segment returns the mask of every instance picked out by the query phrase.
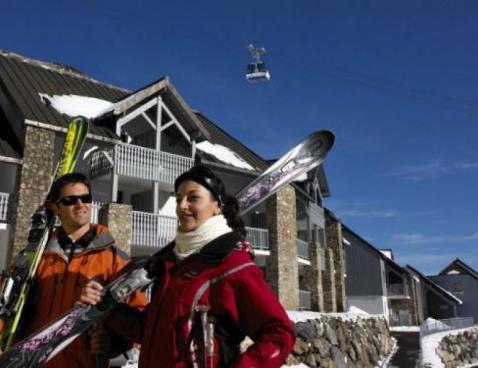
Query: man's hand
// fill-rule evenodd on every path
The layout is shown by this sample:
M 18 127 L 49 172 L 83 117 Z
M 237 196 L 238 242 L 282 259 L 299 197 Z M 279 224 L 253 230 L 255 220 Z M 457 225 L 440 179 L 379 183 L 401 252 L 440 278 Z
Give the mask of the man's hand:
M 100 283 L 96 282 L 98 281 L 90 280 L 82 289 L 81 291 L 79 303 L 89 304 L 94 305 L 101 301 L 103 287 Z

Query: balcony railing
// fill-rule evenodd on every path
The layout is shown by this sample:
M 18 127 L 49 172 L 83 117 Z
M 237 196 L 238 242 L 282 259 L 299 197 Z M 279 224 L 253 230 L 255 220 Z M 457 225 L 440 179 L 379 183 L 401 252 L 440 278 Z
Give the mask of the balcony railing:
M 308 251 L 309 244 L 308 242 L 297 238 L 297 244 L 298 252 L 298 256 L 303 259 L 308 260 L 310 259 L 309 254 L 309 249 Z
M 264 250 L 269 250 L 270 247 L 269 242 L 269 234 L 267 229 L 258 228 L 250 227 L 246 227 L 247 233 L 246 240 L 252 245 L 253 249 Z
M 387 287 L 387 295 L 390 297 L 405 297 L 409 296 L 408 290 L 408 286 L 404 283 L 400 284 L 388 284 Z
M 299 306 L 300 310 L 311 310 L 311 292 L 309 291 L 303 290 L 299 290 Z
M 0 192 L 0 221 L 5 222 L 7 219 L 8 210 L 8 206 L 9 194 L 7 193 Z
M 90 176 L 94 178 L 110 173 L 114 166 L 115 173 L 119 175 L 160 182 L 165 183 L 173 183 L 175 178 L 192 167 L 194 162 L 192 158 L 186 157 L 139 146 L 128 144 L 117 144 L 111 149 L 95 152 L 92 156 L 90 166 Z M 113 166 L 109 159 L 111 158 L 113 162 Z
M 420 327 L 420 333 L 421 337 L 434 333 L 449 330 L 459 329 L 473 327 L 474 325 L 474 321 L 473 317 L 463 317 L 459 318 L 442 319 L 438 320 L 428 319 L 424 321 Z
M 132 238 L 132 246 L 139 246 L 156 248 L 160 248 L 166 245 L 175 238 L 177 227 L 177 218 L 139 211 L 133 211 L 132 216 L 133 221 Z

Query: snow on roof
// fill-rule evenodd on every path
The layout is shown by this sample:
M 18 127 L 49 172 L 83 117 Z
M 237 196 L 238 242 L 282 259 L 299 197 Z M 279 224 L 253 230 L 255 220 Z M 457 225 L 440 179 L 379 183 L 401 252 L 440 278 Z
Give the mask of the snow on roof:
M 74 95 L 51 95 L 43 93 L 39 93 L 40 98 L 43 103 L 52 107 L 58 112 L 72 117 L 77 116 L 83 116 L 87 118 L 94 118 L 100 116 L 113 109 L 114 103 L 98 98 Z
M 421 346 L 422 360 L 423 367 L 428 363 L 435 368 L 443 368 L 445 367 L 440 358 L 436 353 L 436 349 L 437 349 L 439 345 L 441 340 L 446 336 L 451 335 L 456 335 L 468 330 L 477 329 L 474 327 L 450 331 L 441 332 L 428 335 L 422 338 L 420 342 Z
M 448 275 L 457 274 L 461 274 L 456 270 L 451 270 L 447 272 Z
M 249 164 L 241 157 L 230 149 L 226 147 L 219 144 L 214 144 L 208 141 L 204 141 L 197 144 L 197 148 L 202 151 L 216 157 L 219 160 L 230 165 L 240 168 L 254 171 L 256 169 Z

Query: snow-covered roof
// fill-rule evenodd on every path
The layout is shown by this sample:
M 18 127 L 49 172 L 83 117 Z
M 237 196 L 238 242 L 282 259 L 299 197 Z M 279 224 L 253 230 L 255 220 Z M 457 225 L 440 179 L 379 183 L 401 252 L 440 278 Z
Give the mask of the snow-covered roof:
M 197 144 L 196 148 L 213 156 L 217 159 L 229 165 L 243 169 L 254 171 L 255 169 L 240 156 L 235 152 L 227 147 L 223 146 L 223 145 L 211 143 L 210 141 L 204 141 Z
M 75 95 L 51 95 L 44 93 L 38 93 L 42 102 L 48 106 L 52 107 L 61 114 L 65 114 L 71 117 L 82 116 L 92 119 L 102 115 L 112 110 L 114 106 L 114 103 L 99 98 Z

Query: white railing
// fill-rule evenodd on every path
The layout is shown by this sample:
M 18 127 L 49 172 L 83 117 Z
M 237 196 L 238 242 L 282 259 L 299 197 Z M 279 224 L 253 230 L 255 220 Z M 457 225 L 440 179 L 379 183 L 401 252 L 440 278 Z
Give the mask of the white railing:
M 387 294 L 390 298 L 391 297 L 408 296 L 408 286 L 404 283 L 402 284 L 388 284 L 387 287 Z
M 297 242 L 298 256 L 299 257 L 303 259 L 308 260 L 310 259 L 309 255 L 308 246 L 309 246 L 308 242 L 297 238 Z
M 311 310 L 311 292 L 309 291 L 303 290 L 299 290 L 299 309 L 302 310 Z
M 177 227 L 177 218 L 139 211 L 133 211 L 132 216 L 133 221 L 132 238 L 132 246 L 138 246 L 160 248 L 164 246 L 174 239 Z
M 428 319 L 424 321 L 420 327 L 420 334 L 422 337 L 433 333 L 449 330 L 459 329 L 466 328 L 474 326 L 474 321 L 473 317 L 464 317 L 462 318 L 455 318 L 435 320 Z
M 269 250 L 269 233 L 267 229 L 258 228 L 250 227 L 246 227 L 247 234 L 246 239 L 251 245 L 252 245 L 253 249 L 265 250 Z
M 111 149 L 95 152 L 92 156 L 90 166 L 90 174 L 92 178 L 104 175 L 112 171 L 112 164 L 108 159 L 108 155 L 113 161 L 115 173 L 119 175 L 167 183 L 173 183 L 176 177 L 188 170 L 194 165 L 194 159 L 187 157 L 173 154 L 135 145 L 127 144 L 117 144 Z
M 8 206 L 9 194 L 7 193 L 0 192 L 0 221 L 1 221 L 5 222 L 7 219 L 8 210 Z
M 93 223 L 99 223 L 99 212 L 101 208 L 104 205 L 102 204 L 104 203 L 92 201 L 92 206 L 90 220 Z

